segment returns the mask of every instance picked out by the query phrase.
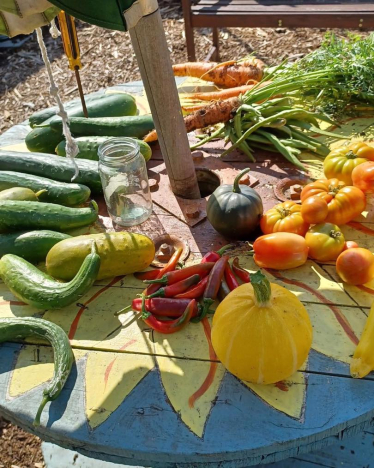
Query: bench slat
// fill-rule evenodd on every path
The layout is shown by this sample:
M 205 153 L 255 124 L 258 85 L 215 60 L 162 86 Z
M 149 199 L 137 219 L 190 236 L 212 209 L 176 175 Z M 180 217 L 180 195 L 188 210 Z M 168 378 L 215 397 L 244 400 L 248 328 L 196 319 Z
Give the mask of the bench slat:
M 321 14 L 332 14 L 355 13 L 359 14 L 374 13 L 374 4 L 340 4 L 338 9 L 336 5 L 316 4 L 282 5 L 272 5 L 271 10 L 269 5 L 250 4 L 228 3 L 221 3 L 219 2 L 214 4 L 202 4 L 200 3 L 191 7 L 192 14 L 232 14 L 244 12 L 249 15 L 254 13 L 269 14 L 291 14 L 298 13 L 306 14 L 310 13 Z

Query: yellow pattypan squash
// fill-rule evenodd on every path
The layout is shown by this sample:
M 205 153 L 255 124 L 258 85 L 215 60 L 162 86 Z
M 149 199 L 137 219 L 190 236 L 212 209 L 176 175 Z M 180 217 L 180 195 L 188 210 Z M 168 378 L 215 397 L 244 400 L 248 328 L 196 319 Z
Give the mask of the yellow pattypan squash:
M 259 271 L 251 276 L 251 283 L 243 284 L 230 293 L 220 304 L 215 312 L 212 327 L 212 342 L 215 352 L 222 363 L 232 374 L 247 382 L 263 384 L 270 384 L 286 379 L 299 369 L 307 358 L 312 342 L 312 327 L 309 316 L 304 306 L 294 294 L 286 289 L 276 284 L 270 283 L 263 273 Z

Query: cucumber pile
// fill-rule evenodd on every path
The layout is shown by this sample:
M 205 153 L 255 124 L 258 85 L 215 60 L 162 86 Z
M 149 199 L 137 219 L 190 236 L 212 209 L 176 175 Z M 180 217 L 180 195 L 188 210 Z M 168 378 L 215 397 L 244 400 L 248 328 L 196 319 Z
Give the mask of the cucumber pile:
M 104 94 L 96 93 L 86 96 L 86 104 L 89 118 L 84 118 L 81 104 L 77 99 L 65 105 L 69 120 L 71 133 L 77 140 L 79 151 L 77 158 L 98 161 L 97 151 L 100 144 L 111 137 L 125 137 L 136 138 L 140 146 L 140 150 L 146 161 L 150 159 L 152 151 L 148 144 L 141 140 L 145 135 L 154 129 L 154 123 L 151 115 L 137 115 L 137 109 L 134 97 L 126 93 L 115 91 L 110 91 Z M 66 156 L 65 147 L 65 141 L 62 131 L 62 119 L 56 114 L 57 108 L 51 108 L 34 113 L 28 120 L 32 129 L 26 137 L 25 142 L 29 151 L 34 152 L 56 154 L 60 156 Z
M 84 118 L 80 101 L 74 100 L 66 105 L 72 132 L 77 139 L 79 154 L 76 161 L 80 174 L 72 181 L 75 171 L 70 161 L 65 158 L 65 141 L 63 137 L 61 119 L 56 113 L 57 107 L 36 112 L 28 120 L 32 128 L 25 141 L 30 153 L 0 150 L 0 277 L 14 295 L 23 302 L 42 310 L 63 308 L 79 301 L 89 290 L 97 278 L 127 274 L 148 267 L 154 257 L 155 250 L 153 242 L 145 236 L 124 232 L 81 236 L 72 238 L 66 231 L 95 223 L 98 217 L 98 207 L 94 200 L 89 201 L 91 194 L 102 194 L 102 187 L 98 167 L 98 146 L 109 137 L 118 136 L 141 138 L 154 128 L 152 116 L 138 116 L 135 100 L 132 96 L 120 92 L 94 93 L 86 97 L 89 119 Z M 58 397 L 69 375 L 74 358 L 69 341 L 64 330 L 52 323 L 39 318 L 18 318 L 0 319 L 0 342 L 27 337 L 31 335 L 47 339 L 54 349 L 55 369 L 53 378 L 45 388 L 42 400 L 33 425 L 39 425 L 41 414 L 46 403 Z M 153 153 L 147 143 L 138 139 L 141 153 L 147 162 Z M 48 274 L 33 264 L 46 261 Z

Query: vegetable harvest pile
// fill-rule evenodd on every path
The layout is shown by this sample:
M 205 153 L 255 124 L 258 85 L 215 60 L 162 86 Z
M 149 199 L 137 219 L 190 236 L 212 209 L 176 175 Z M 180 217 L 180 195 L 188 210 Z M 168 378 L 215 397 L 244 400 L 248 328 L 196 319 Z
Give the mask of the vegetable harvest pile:
M 71 129 L 79 148 L 77 159 L 79 174 L 73 182 L 74 169 L 66 158 L 66 143 L 63 137 L 61 120 L 54 109 L 41 110 L 29 118 L 31 129 L 25 140 L 30 153 L 0 150 L 0 277 L 12 293 L 22 301 L 41 310 L 62 308 L 75 303 L 88 292 L 95 280 L 131 274 L 145 283 L 145 291 L 120 313 L 131 309 L 147 328 L 162 334 L 175 333 L 213 316 L 211 337 L 214 351 L 224 366 L 240 379 L 257 384 L 271 384 L 290 377 L 306 360 L 312 344 L 312 326 L 306 309 L 293 293 L 269 281 L 261 270 L 253 274 L 241 267 L 239 257 L 230 259 L 231 244 L 206 254 L 197 265 L 180 266 L 182 250 L 177 248 L 164 268 L 145 271 L 154 259 L 155 245 L 147 236 L 125 232 L 76 235 L 75 229 L 90 226 L 98 220 L 98 206 L 91 196 L 103 194 L 96 154 L 99 146 L 110 136 L 135 137 L 147 162 L 153 153 L 148 143 L 157 139 L 152 116 L 138 115 L 134 97 L 121 92 L 93 93 L 87 97 L 88 118 L 84 118 L 80 104 L 74 100 L 66 106 Z M 308 183 L 301 191 L 300 204 L 293 201 L 280 202 L 264 213 L 262 200 L 257 191 L 239 183 L 249 169 L 240 172 L 231 185 L 222 185 L 211 195 L 207 204 L 207 218 L 215 230 L 228 239 L 250 240 L 258 228 L 264 234 L 256 238 L 247 253 L 259 268 L 281 270 L 298 268 L 311 259 L 321 262 L 335 262 L 337 275 L 348 285 L 362 285 L 374 279 L 374 254 L 354 242 L 345 239 L 341 228 L 365 211 L 367 194 L 374 193 L 374 148 L 363 142 L 351 142 L 332 150 L 314 137 L 321 135 L 339 139 L 337 135 L 321 128 L 321 123 L 334 125 L 338 116 L 374 104 L 374 90 L 370 73 L 374 60 L 373 35 L 364 39 L 345 41 L 331 37 L 316 51 L 294 64 L 283 64 L 271 69 L 255 58 L 216 64 L 181 64 L 174 67 L 176 76 L 194 76 L 228 88 L 212 93 L 195 93 L 184 110 L 193 112 L 184 117 L 187 131 L 206 129 L 192 149 L 220 137 L 232 145 L 223 151 L 222 157 L 237 147 L 254 163 L 256 149 L 279 153 L 300 170 L 306 170 L 301 160 L 302 153 L 311 152 L 323 161 L 325 178 Z M 44 405 L 58 396 L 68 378 L 74 357 L 66 333 L 57 325 L 38 318 L 0 319 L 0 342 L 34 335 L 50 342 L 55 354 L 55 375 L 46 388 L 34 423 L 38 426 Z M 352 361 L 351 376 L 362 378 L 374 369 L 374 304 Z M 45 262 L 46 272 L 35 265 Z

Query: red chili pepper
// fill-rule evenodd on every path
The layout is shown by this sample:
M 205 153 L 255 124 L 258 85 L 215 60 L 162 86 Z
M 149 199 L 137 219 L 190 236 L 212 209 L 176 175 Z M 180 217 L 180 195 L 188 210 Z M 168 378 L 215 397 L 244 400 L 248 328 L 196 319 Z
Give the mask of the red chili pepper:
M 235 257 L 233 261 L 232 266 L 233 271 L 237 277 L 243 281 L 243 282 L 248 283 L 250 282 L 250 274 L 239 265 L 239 258 L 237 257 Z
M 199 275 L 201 279 L 207 275 L 214 267 L 215 263 L 211 262 L 206 263 L 193 265 L 182 269 L 169 272 L 162 276 L 161 278 L 154 280 L 145 281 L 146 283 L 155 284 L 161 284 L 170 285 L 178 282 L 197 274 Z
M 161 297 L 169 297 L 167 298 L 173 297 L 184 292 L 192 286 L 200 281 L 200 276 L 197 274 L 176 283 L 163 287 L 162 287 L 157 291 L 151 295 L 146 298 Z
M 193 312 L 196 306 L 196 301 L 193 299 L 191 300 L 181 316 L 174 320 L 163 321 L 159 320 L 155 317 L 149 312 L 145 308 L 145 297 L 143 294 L 142 303 L 142 317 L 146 324 L 153 329 L 158 332 L 165 334 L 169 334 L 174 333 L 180 330 L 191 320 Z
M 176 294 L 175 298 L 180 298 L 197 299 L 203 295 L 207 284 L 208 282 L 209 276 L 206 276 L 195 286 L 192 287 L 185 292 L 177 295 Z
M 196 322 L 201 321 L 207 314 L 209 310 L 210 305 L 214 302 L 217 296 L 221 283 L 222 279 L 224 275 L 225 268 L 228 262 L 229 258 L 228 256 L 223 256 L 215 263 L 213 268 L 210 273 L 207 286 L 204 293 L 203 297 L 202 306 L 202 313 L 192 321 Z
M 183 251 L 183 249 L 182 248 L 178 248 L 174 253 L 170 259 L 167 265 L 160 270 L 159 269 L 157 278 L 160 278 L 165 274 L 174 270 L 178 263 L 180 257 Z M 152 284 L 143 292 L 146 296 L 150 295 L 157 291 L 160 287 L 160 285 L 156 284 Z
M 180 317 L 183 313 L 190 302 L 190 299 L 180 299 L 168 298 L 154 297 L 156 298 L 146 299 L 145 303 L 145 307 L 147 311 L 153 314 L 158 316 L 169 317 Z M 137 298 L 132 301 L 131 309 L 135 311 L 142 311 L 142 298 Z M 197 315 L 198 311 L 198 304 L 195 300 L 196 306 L 193 312 L 193 317 Z
M 231 292 L 229 287 L 226 282 L 224 278 L 223 278 L 221 282 L 220 289 L 219 288 L 218 296 L 221 302 L 230 292 Z
M 217 251 L 213 251 L 209 252 L 202 258 L 201 263 L 211 262 L 215 262 L 219 260 L 221 258 L 225 251 L 233 247 L 233 244 L 230 244 L 223 247 Z
M 231 292 L 239 286 L 239 284 L 235 276 L 234 275 L 229 263 L 227 263 L 224 274 L 226 282 L 230 290 Z
M 153 269 L 155 270 L 151 270 L 144 272 L 138 272 L 134 273 L 134 276 L 136 279 L 144 281 L 145 280 L 150 280 L 157 279 L 158 275 L 161 270 L 157 269 Z

